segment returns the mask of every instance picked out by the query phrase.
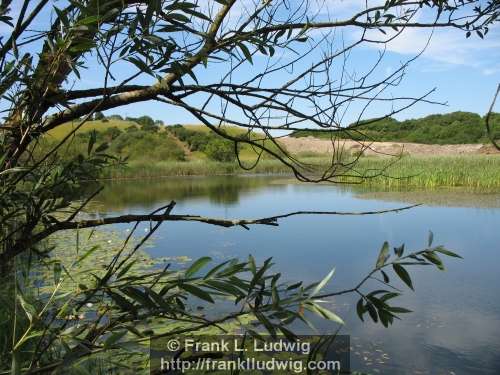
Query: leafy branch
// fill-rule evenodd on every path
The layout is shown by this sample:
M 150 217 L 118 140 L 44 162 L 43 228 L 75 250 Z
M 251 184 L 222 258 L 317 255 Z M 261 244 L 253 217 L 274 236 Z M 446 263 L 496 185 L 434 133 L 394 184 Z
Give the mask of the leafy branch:
M 355 292 L 361 296 L 356 305 L 356 311 L 360 319 L 364 320 L 363 316 L 367 313 L 376 324 L 379 320 L 386 327 L 393 323 L 394 319 L 399 319 L 397 314 L 412 312 L 406 308 L 389 305 L 389 301 L 401 295 L 401 291 L 397 288 L 391 285 L 391 280 L 388 274 L 388 269 L 392 269 L 397 277 L 413 291 L 414 287 L 410 274 L 405 267 L 412 266 L 420 266 L 433 265 L 440 270 L 445 270 L 444 265 L 439 255 L 443 255 L 457 258 L 461 258 L 461 256 L 441 246 L 432 247 L 433 239 L 433 233 L 429 232 L 428 246 L 426 249 L 414 252 L 404 255 L 405 248 L 404 244 L 398 247 L 393 248 L 394 255 L 392 256 L 393 260 L 389 261 L 391 259 L 390 248 L 388 242 L 384 243 L 381 249 L 374 269 L 353 288 L 339 292 L 324 294 L 319 297 L 325 298 Z M 364 294 L 361 289 L 370 279 L 379 282 L 392 290 L 380 289 Z M 380 274 L 380 278 L 375 276 Z
M 30 341 L 54 345 L 57 341 L 66 350 L 62 359 L 43 366 L 24 369 L 29 373 L 64 368 L 109 350 L 126 350 L 154 339 L 192 333 L 202 333 L 211 327 L 222 333 L 231 333 L 234 328 L 229 322 L 236 321 L 240 330 L 259 340 L 264 332 L 274 337 L 282 335 L 291 340 L 297 338 L 290 327 L 293 322 L 301 322 L 314 330 L 309 313 L 342 325 L 343 319 L 324 305 L 328 298 L 349 293 L 358 293 L 361 297 L 356 307 L 360 320 L 367 313 L 374 322 L 387 326 L 410 310 L 389 304 L 402 293 L 391 285 L 387 269 L 392 268 L 396 275 L 413 290 L 413 283 L 405 267 L 410 266 L 434 265 L 441 270 L 445 268 L 438 254 L 460 258 L 460 256 L 440 246 L 432 247 L 432 233 L 426 249 L 404 255 L 404 246 L 395 248 L 392 261 L 387 241 L 382 247 L 374 268 L 354 288 L 330 293 L 321 293 L 330 283 L 334 274 L 334 269 L 319 282 L 307 285 L 300 282 L 292 284 L 282 281 L 282 275 L 271 271 L 273 265 L 271 257 L 258 266 L 252 255 L 245 262 L 234 259 L 209 267 L 212 262 L 210 257 L 199 258 L 184 270 L 174 271 L 167 264 L 163 269 L 137 273 L 132 271 L 138 264 L 133 255 L 150 235 L 150 233 L 128 252 L 124 246 L 115 256 L 103 276 L 95 272 L 83 283 L 78 281 L 74 269 L 100 251 L 95 246 L 80 255 L 69 268 L 62 266 L 54 267 L 55 285 L 50 298 L 40 310 L 23 300 L 20 306 L 30 318 L 30 325 L 14 348 L 19 351 Z M 216 317 L 218 313 L 198 309 L 196 305 L 214 306 L 220 301 L 227 301 L 235 305 L 235 312 Z M 362 293 L 362 288 L 369 279 L 381 282 L 393 290 L 376 290 Z M 377 273 L 382 274 L 383 280 L 376 278 Z

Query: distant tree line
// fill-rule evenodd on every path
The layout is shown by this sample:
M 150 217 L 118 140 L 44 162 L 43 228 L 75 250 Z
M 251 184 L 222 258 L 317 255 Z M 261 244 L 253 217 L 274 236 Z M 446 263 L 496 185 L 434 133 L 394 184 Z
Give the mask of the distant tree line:
M 399 121 L 391 117 L 379 120 L 367 120 L 356 126 L 356 131 L 337 131 L 336 134 L 346 138 L 357 140 L 365 140 L 411 142 L 429 144 L 453 144 L 476 143 L 487 143 L 488 139 L 485 129 L 484 118 L 477 114 L 468 112 L 455 112 L 447 114 L 434 114 L 422 118 Z M 492 113 L 491 124 L 493 134 L 496 138 L 500 138 L 500 113 Z M 311 135 L 321 138 L 331 137 L 331 132 L 317 133 L 306 131 L 297 131 L 291 135 L 295 137 L 302 137 Z
M 113 114 L 109 116 L 105 116 L 102 112 L 96 112 L 93 116 L 93 121 L 98 121 L 109 122 L 110 120 L 127 121 L 136 122 L 140 126 L 142 130 L 149 131 L 158 131 L 160 126 L 164 126 L 163 121 L 159 120 L 155 120 L 149 116 L 145 115 L 140 117 L 127 117 L 123 118 L 122 116 L 117 114 Z

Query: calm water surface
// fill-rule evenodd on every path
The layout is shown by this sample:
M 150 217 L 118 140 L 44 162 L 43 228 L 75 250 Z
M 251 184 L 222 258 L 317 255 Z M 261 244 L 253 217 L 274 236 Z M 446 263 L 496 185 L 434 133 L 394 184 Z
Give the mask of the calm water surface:
M 405 243 L 408 250 L 418 250 L 425 247 L 429 230 L 434 231 L 434 244 L 441 244 L 463 256 L 464 260 L 445 258 L 446 272 L 439 272 L 435 268 L 423 267 L 411 270 L 416 292 L 406 291 L 397 304 L 414 310 L 388 329 L 370 322 L 361 322 L 356 316 L 353 295 L 334 300 L 334 310 L 347 321 L 342 332 L 352 336 L 352 369 L 377 374 L 500 374 L 500 280 L 499 263 L 500 241 L 500 193 L 473 193 L 457 190 L 443 190 L 428 192 L 369 192 L 347 187 L 298 184 L 289 179 L 273 177 L 217 177 L 213 178 L 178 178 L 144 181 L 123 181 L 110 183 L 100 198 L 102 213 L 143 213 L 167 203 L 172 199 L 178 201 L 174 212 L 228 218 L 255 218 L 299 210 L 333 210 L 357 211 L 389 209 L 420 201 L 424 205 L 408 211 L 374 216 L 341 217 L 337 216 L 300 216 L 283 220 L 279 227 L 254 226 L 250 231 L 239 228 L 224 228 L 194 223 L 169 223 L 162 226 L 156 237 L 154 246 L 147 250 L 154 256 L 188 256 L 192 258 L 208 255 L 219 261 L 252 254 L 260 261 L 272 256 L 276 264 L 275 269 L 285 275 L 288 280 L 318 281 L 335 266 L 337 271 L 327 290 L 332 291 L 353 287 L 373 266 L 382 243 L 386 241 L 395 246 Z M 322 332 L 332 332 L 336 327 L 325 322 L 315 321 Z

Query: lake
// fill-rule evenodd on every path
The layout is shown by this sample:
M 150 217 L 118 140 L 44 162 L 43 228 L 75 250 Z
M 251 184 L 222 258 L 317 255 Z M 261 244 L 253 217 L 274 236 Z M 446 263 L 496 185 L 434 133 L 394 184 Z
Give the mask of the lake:
M 445 257 L 446 272 L 441 272 L 433 267 L 420 267 L 411 269 L 415 293 L 399 284 L 405 291 L 396 304 L 414 310 L 388 328 L 368 321 L 361 322 L 355 314 L 355 295 L 333 299 L 334 310 L 347 322 L 341 333 L 351 335 L 351 367 L 356 370 L 376 374 L 500 374 L 500 280 L 499 263 L 500 241 L 500 194 L 493 192 L 478 193 L 458 189 L 414 192 L 368 190 L 358 187 L 300 184 L 289 178 L 247 176 L 243 177 L 177 178 L 150 180 L 122 180 L 108 183 L 99 198 L 101 213 L 146 213 L 174 199 L 177 203 L 173 213 L 192 214 L 225 218 L 256 218 L 300 210 L 369 211 L 395 208 L 419 202 L 423 205 L 404 212 L 369 216 L 297 216 L 282 220 L 279 227 L 254 226 L 248 231 L 242 228 L 224 228 L 198 223 L 164 223 L 157 233 L 153 246 L 147 249 L 151 255 L 164 257 L 187 256 L 193 259 L 207 255 L 219 261 L 251 254 L 260 262 L 271 256 L 275 263 L 274 269 L 282 273 L 290 281 L 302 280 L 310 283 L 321 279 L 335 266 L 336 274 L 325 291 L 334 291 L 354 287 L 373 267 L 383 242 L 388 241 L 393 247 L 405 243 L 407 251 L 419 250 L 426 247 L 429 230 L 434 233 L 434 244 L 439 244 L 463 256 L 463 260 Z M 324 321 L 314 320 L 320 332 L 332 333 L 336 327 Z M 301 332 L 305 327 L 295 327 Z

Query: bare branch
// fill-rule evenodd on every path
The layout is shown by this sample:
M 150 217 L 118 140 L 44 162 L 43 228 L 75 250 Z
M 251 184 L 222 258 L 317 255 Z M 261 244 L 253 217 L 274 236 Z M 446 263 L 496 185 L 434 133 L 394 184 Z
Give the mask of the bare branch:
M 500 83 L 497 87 L 497 89 L 487 114 L 485 118 L 485 124 L 488 136 L 491 142 L 494 146 L 496 149 L 500 151 L 500 146 L 495 139 L 491 129 L 490 123 L 490 119 L 493 112 L 495 103 L 500 92 Z
M 230 227 L 241 226 L 248 230 L 250 225 L 263 225 L 278 226 L 278 220 L 295 216 L 306 215 L 353 216 L 376 215 L 388 213 L 395 213 L 399 212 L 420 206 L 420 204 L 416 204 L 398 208 L 385 210 L 352 212 L 340 211 L 297 211 L 263 218 L 253 219 L 224 219 L 207 217 L 196 215 L 174 215 L 169 213 L 165 214 L 137 215 L 125 215 L 114 217 L 108 217 L 100 219 L 86 220 L 75 222 L 72 221 L 55 224 L 56 230 L 64 230 L 80 228 L 88 228 L 112 224 L 139 222 L 143 221 L 152 222 L 181 221 L 198 222 L 225 227 Z

